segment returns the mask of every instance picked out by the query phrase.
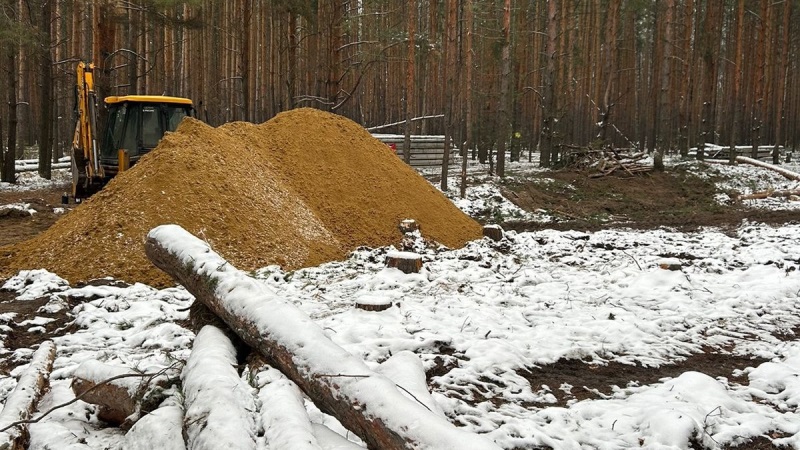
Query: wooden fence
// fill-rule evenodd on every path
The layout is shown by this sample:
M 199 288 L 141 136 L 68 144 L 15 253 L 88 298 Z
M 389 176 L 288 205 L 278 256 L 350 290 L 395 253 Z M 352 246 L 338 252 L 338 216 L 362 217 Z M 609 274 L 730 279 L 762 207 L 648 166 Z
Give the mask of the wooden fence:
M 706 144 L 703 151 L 705 159 L 728 159 L 730 154 L 730 146 L 722 146 L 710 144 Z M 756 159 L 772 161 L 773 153 L 775 146 L 773 145 L 758 146 Z M 752 152 L 753 146 L 735 146 L 735 156 L 753 157 Z M 779 158 L 781 162 L 785 161 L 788 156 L 784 146 L 778 146 Z M 697 148 L 692 148 L 690 151 L 690 156 L 696 156 Z
M 426 168 L 441 167 L 444 153 L 444 135 L 412 135 L 410 146 L 410 166 L 417 168 Z M 400 159 L 404 159 L 403 146 L 404 148 L 404 136 L 397 134 L 373 134 L 374 137 L 392 148 Z M 452 166 L 455 162 L 453 156 L 458 154 L 458 150 L 453 146 L 450 155 L 451 155 L 450 162 Z

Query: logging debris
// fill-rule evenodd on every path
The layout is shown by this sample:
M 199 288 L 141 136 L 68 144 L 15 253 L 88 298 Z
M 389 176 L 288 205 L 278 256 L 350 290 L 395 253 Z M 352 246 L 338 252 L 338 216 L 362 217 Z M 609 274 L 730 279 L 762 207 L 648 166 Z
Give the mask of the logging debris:
M 564 146 L 566 152 L 565 156 L 566 166 L 580 170 L 590 171 L 589 178 L 598 178 L 612 175 L 622 177 L 631 177 L 651 172 L 654 165 L 642 163 L 648 158 L 646 152 L 633 152 L 609 148 L 597 150 L 584 147 Z

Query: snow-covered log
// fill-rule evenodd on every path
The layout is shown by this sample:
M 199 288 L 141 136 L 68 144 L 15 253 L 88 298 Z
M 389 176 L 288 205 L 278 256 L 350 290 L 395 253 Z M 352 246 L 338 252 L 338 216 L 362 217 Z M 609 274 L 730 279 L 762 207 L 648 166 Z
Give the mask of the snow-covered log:
M 257 380 L 259 391 L 258 396 L 261 402 L 260 415 L 261 422 L 264 432 L 264 438 L 269 447 L 284 450 L 322 450 L 313 432 L 313 427 L 306 410 L 301 392 L 295 384 L 276 369 L 268 368 L 259 373 Z
M 124 428 L 128 428 L 137 420 L 141 402 L 148 388 L 149 381 L 139 373 L 133 371 L 127 367 L 113 366 L 94 360 L 86 360 L 74 372 L 71 387 L 76 396 L 80 396 L 83 401 L 99 406 L 98 411 L 98 419 L 116 425 L 124 425 Z
M 153 449 L 166 450 L 185 450 L 186 446 L 182 434 L 184 417 L 183 407 L 174 396 L 166 399 L 158 408 L 141 418 L 128 432 L 122 445 L 122 450 L 149 450 Z
M 371 449 L 391 450 L 396 449 L 500 449 L 495 444 L 484 437 L 460 429 L 403 394 L 391 380 L 369 369 L 365 363 L 331 341 L 319 326 L 293 305 L 282 300 L 265 284 L 236 269 L 214 252 L 208 244 L 175 225 L 164 225 L 151 230 L 145 244 L 146 253 L 154 264 L 169 274 L 221 318 L 248 344 L 264 355 L 270 363 L 295 383 L 321 410 L 334 416 L 346 427 L 364 440 Z
M 29 437 L 27 425 L 23 423 L 10 427 L 14 423 L 29 420 L 36 408 L 38 402 L 49 387 L 49 379 L 56 353 L 55 344 L 51 341 L 44 341 L 34 353 L 29 367 L 22 373 L 14 390 L 8 397 L 0 415 L 0 430 L 5 430 L 0 433 L 0 450 L 20 450 L 26 448 Z
M 423 405 L 432 412 L 442 417 L 446 416 L 429 391 L 426 380 L 426 375 L 423 364 L 419 357 L 411 351 L 404 350 L 395 354 L 375 368 L 377 372 L 386 376 L 390 379 L 408 396 Z
M 737 156 L 736 161 L 741 163 L 745 163 L 768 169 L 778 173 L 791 180 L 800 181 L 800 174 L 780 167 L 775 165 L 771 164 L 755 159 L 741 156 Z
M 256 448 L 255 426 L 253 414 L 255 410 L 255 400 L 251 387 L 240 378 L 236 369 L 236 350 L 228 337 L 217 327 L 206 325 L 197 335 L 194 341 L 192 350 L 182 374 L 185 403 L 184 436 L 188 450 L 213 450 L 217 449 L 246 450 Z

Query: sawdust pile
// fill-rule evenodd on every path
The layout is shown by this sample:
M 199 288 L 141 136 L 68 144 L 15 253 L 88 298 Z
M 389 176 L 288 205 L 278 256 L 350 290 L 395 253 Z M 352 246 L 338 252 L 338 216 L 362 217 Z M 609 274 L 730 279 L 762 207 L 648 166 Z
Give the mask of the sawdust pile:
M 173 282 L 146 259 L 142 243 L 149 229 L 162 224 L 175 223 L 209 242 L 213 248 L 240 269 L 250 270 L 276 263 L 288 271 L 346 257 L 348 252 L 361 245 L 376 247 L 399 243 L 401 236 L 396 225 L 404 218 L 416 218 L 425 237 L 454 248 L 481 236 L 481 227 L 356 123 L 336 115 L 309 108 L 287 111 L 262 124 L 230 123 L 215 129 L 197 120 L 186 119 L 176 132 L 165 137 L 156 150 L 145 156 L 135 167 L 112 180 L 105 189 L 68 214 L 36 238 L 0 249 L 0 280 L 24 269 L 46 268 L 73 283 L 108 276 L 125 281 L 164 286 Z

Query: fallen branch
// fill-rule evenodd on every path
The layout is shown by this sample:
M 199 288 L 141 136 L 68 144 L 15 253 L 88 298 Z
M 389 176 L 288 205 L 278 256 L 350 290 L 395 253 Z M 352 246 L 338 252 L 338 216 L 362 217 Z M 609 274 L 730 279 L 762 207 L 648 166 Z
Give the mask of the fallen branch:
M 20 450 L 26 448 L 29 435 L 26 425 L 41 398 L 49 387 L 49 378 L 56 352 L 55 344 L 51 341 L 44 341 L 34 353 L 30 365 L 21 376 L 14 390 L 8 397 L 0 415 L 0 450 Z
M 458 428 L 406 396 L 389 379 L 370 370 L 363 361 L 332 342 L 312 320 L 297 308 L 279 298 L 263 283 L 234 268 L 209 248 L 208 244 L 176 225 L 164 225 L 151 230 L 145 242 L 145 253 L 155 265 L 169 274 L 217 315 L 249 345 L 265 356 L 270 363 L 296 384 L 321 410 L 334 416 L 346 427 L 364 440 L 371 449 L 393 450 L 402 449 L 467 448 L 474 450 L 500 448 L 485 438 Z M 318 375 L 337 373 L 364 377 L 322 377 Z

